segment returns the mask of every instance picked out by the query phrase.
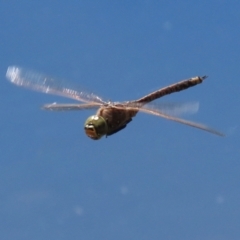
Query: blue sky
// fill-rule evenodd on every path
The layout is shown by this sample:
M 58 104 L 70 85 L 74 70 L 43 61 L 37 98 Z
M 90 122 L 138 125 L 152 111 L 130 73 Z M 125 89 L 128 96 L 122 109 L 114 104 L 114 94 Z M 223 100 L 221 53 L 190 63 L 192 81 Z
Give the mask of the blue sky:
M 236 1 L 130 1 L 13 1 L 0 2 L 0 47 L 1 99 L 0 104 L 2 111 L 1 122 L 0 193 L 0 239 L 56 239 L 60 240 L 71 239 L 128 239 L 137 240 L 154 239 L 195 240 L 238 240 L 240 236 L 240 173 L 239 126 L 240 115 L 238 110 L 239 96 L 240 55 L 239 34 L 240 20 L 239 15 L 240 3 Z M 60 78 L 90 90 L 108 100 L 119 101 L 136 99 L 150 92 L 186 78 L 205 74 L 210 77 L 201 85 L 163 98 L 161 102 L 176 102 L 199 101 L 200 107 L 198 114 L 186 117 L 191 120 L 201 122 L 225 132 L 227 136 L 223 138 L 198 130 L 149 115 L 139 114 L 122 132 L 96 142 L 86 137 L 83 130 L 85 119 L 94 112 L 90 111 L 76 112 L 45 112 L 40 109 L 42 104 L 54 102 L 70 102 L 70 100 L 26 90 L 11 84 L 4 78 L 8 65 L 17 65 Z

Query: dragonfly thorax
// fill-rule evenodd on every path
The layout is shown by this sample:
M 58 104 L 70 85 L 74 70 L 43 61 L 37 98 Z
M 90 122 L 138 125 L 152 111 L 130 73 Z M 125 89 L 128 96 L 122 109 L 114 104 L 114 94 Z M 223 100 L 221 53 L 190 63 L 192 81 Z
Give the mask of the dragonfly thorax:
M 86 135 L 92 139 L 97 140 L 101 138 L 103 136 L 107 134 L 108 128 L 107 124 L 104 118 L 100 116 L 95 115 L 88 117 L 85 123 L 84 128 Z

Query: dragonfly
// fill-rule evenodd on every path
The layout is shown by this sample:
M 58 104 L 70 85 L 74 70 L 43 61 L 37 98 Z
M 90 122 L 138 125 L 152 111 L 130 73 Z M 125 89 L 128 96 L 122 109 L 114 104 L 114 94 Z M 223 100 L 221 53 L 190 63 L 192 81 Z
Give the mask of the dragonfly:
M 187 79 L 165 87 L 146 95 L 139 99 L 125 102 L 119 102 L 105 101 L 97 95 L 80 90 L 76 90 L 71 87 L 67 87 L 66 83 L 40 73 L 15 66 L 11 66 L 7 68 L 6 77 L 9 81 L 18 86 L 45 93 L 61 96 L 79 101 L 82 103 L 57 103 L 45 104 L 42 108 L 46 110 L 59 111 L 93 109 L 97 109 L 96 114 L 87 118 L 84 125 L 84 129 L 87 136 L 94 140 L 100 139 L 104 136 L 109 136 L 114 134 L 125 128 L 132 120 L 132 118 L 136 116 L 138 112 L 142 112 L 160 117 L 193 127 L 200 129 L 219 136 L 224 136 L 224 134 L 205 125 L 180 118 L 166 113 L 157 105 L 150 104 L 151 102 L 162 97 L 173 93 L 182 91 L 202 83 L 208 76 L 198 76 Z

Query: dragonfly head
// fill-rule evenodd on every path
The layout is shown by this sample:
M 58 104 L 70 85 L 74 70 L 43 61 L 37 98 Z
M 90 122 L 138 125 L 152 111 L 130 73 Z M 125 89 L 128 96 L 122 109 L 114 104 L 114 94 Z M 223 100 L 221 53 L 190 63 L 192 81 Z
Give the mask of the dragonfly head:
M 94 140 L 98 140 L 99 139 L 103 136 L 107 134 L 108 129 L 107 124 L 104 118 L 100 116 L 94 115 L 87 118 L 87 119 L 84 126 L 84 129 L 87 136 Z

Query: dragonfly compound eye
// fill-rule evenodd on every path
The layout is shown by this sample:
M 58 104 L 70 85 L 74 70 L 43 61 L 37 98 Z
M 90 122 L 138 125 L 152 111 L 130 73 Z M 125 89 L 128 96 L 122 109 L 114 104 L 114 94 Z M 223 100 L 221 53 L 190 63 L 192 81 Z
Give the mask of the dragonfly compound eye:
M 107 134 L 108 129 L 107 124 L 104 118 L 100 116 L 94 115 L 88 118 L 85 123 L 84 128 L 86 135 L 92 139 L 97 140 L 101 138 L 103 136 Z

